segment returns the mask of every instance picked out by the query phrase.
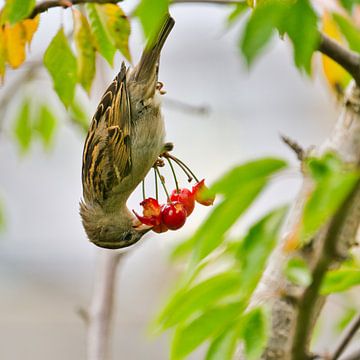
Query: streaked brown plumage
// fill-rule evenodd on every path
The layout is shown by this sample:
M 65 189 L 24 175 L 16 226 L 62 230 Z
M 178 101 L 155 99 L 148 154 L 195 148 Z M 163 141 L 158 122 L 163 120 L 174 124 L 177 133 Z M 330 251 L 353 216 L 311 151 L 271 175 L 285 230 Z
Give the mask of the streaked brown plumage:
M 167 14 L 164 22 L 153 45 L 147 46 L 143 53 L 139 63 L 134 69 L 127 69 L 123 62 L 120 71 L 108 88 L 102 98 L 94 116 L 84 145 L 82 174 L 83 190 L 83 199 L 80 204 L 80 212 L 85 230 L 90 241 L 101 247 L 115 249 L 129 246 L 137 242 L 150 229 L 141 227 L 134 227 L 134 217 L 126 206 L 126 201 L 135 188 L 143 179 L 153 165 L 164 148 L 165 142 L 165 135 L 164 124 L 160 109 L 159 93 L 157 89 L 158 65 L 161 50 L 174 24 L 174 20 Z

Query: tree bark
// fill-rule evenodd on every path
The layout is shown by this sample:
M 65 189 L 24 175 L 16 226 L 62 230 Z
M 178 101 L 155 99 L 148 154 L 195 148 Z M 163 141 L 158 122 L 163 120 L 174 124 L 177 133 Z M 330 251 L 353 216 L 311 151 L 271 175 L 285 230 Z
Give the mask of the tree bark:
M 359 184 L 334 216 L 313 239 L 310 245 L 293 252 L 285 251 L 285 246 L 296 229 L 301 219 L 303 207 L 312 185 L 311 180 L 305 176 L 302 187 L 290 212 L 283 238 L 277 248 L 269 259 L 269 264 L 250 302 L 250 307 L 262 304 L 269 306 L 271 314 L 271 328 L 268 342 L 262 359 L 271 360 L 304 360 L 310 358 L 308 346 L 311 338 L 313 327 L 325 301 L 325 297 L 319 296 L 319 289 L 321 281 L 329 267 L 336 267 L 347 257 L 350 247 L 354 245 L 356 235 L 360 221 L 360 188 Z M 315 149 L 314 155 L 320 155 L 328 151 L 335 151 L 345 162 L 355 165 L 360 164 L 360 89 L 354 85 L 350 85 L 344 100 L 341 114 L 330 137 L 322 145 Z M 313 281 L 308 287 L 297 286 L 289 282 L 283 274 L 283 269 L 290 258 L 296 256 L 301 256 L 307 263 L 312 273 Z M 235 358 L 244 359 L 240 348 Z

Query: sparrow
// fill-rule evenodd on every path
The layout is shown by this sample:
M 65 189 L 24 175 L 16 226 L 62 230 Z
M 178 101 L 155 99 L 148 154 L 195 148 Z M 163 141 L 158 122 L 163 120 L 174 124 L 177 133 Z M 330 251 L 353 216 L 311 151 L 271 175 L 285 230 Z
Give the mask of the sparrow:
M 160 96 L 163 92 L 162 83 L 158 83 L 158 73 L 160 53 L 167 38 L 175 23 L 172 17 L 167 14 L 156 36 L 148 43 L 143 52 L 139 62 L 133 69 L 127 68 L 123 62 L 120 71 L 105 92 L 92 119 L 84 145 L 82 161 L 82 175 L 83 197 L 80 203 L 80 214 L 85 231 L 90 241 L 99 247 L 111 249 L 123 248 L 135 244 L 152 228 L 138 223 L 125 204 L 137 185 L 141 182 L 162 153 L 170 149 L 171 145 L 165 143 L 165 128 L 161 109 Z

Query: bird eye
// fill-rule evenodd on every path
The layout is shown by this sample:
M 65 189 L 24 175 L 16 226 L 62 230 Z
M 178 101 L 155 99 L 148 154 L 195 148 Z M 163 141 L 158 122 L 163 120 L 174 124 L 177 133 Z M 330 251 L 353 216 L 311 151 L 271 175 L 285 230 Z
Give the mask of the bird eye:
M 132 235 L 129 231 L 124 237 L 125 242 L 126 241 L 130 241 L 132 237 Z

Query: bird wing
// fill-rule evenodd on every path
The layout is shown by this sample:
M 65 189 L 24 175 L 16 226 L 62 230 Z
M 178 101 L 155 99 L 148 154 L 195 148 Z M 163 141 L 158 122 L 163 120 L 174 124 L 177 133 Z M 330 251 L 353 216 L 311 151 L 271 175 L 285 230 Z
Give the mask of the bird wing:
M 85 199 L 93 199 L 101 203 L 108 198 L 110 193 L 123 179 L 129 175 L 132 166 L 131 153 L 131 112 L 130 101 L 126 83 L 126 68 L 124 62 L 119 73 L 110 85 L 103 96 L 93 118 L 92 123 L 85 142 L 83 157 L 83 164 L 82 177 Z

